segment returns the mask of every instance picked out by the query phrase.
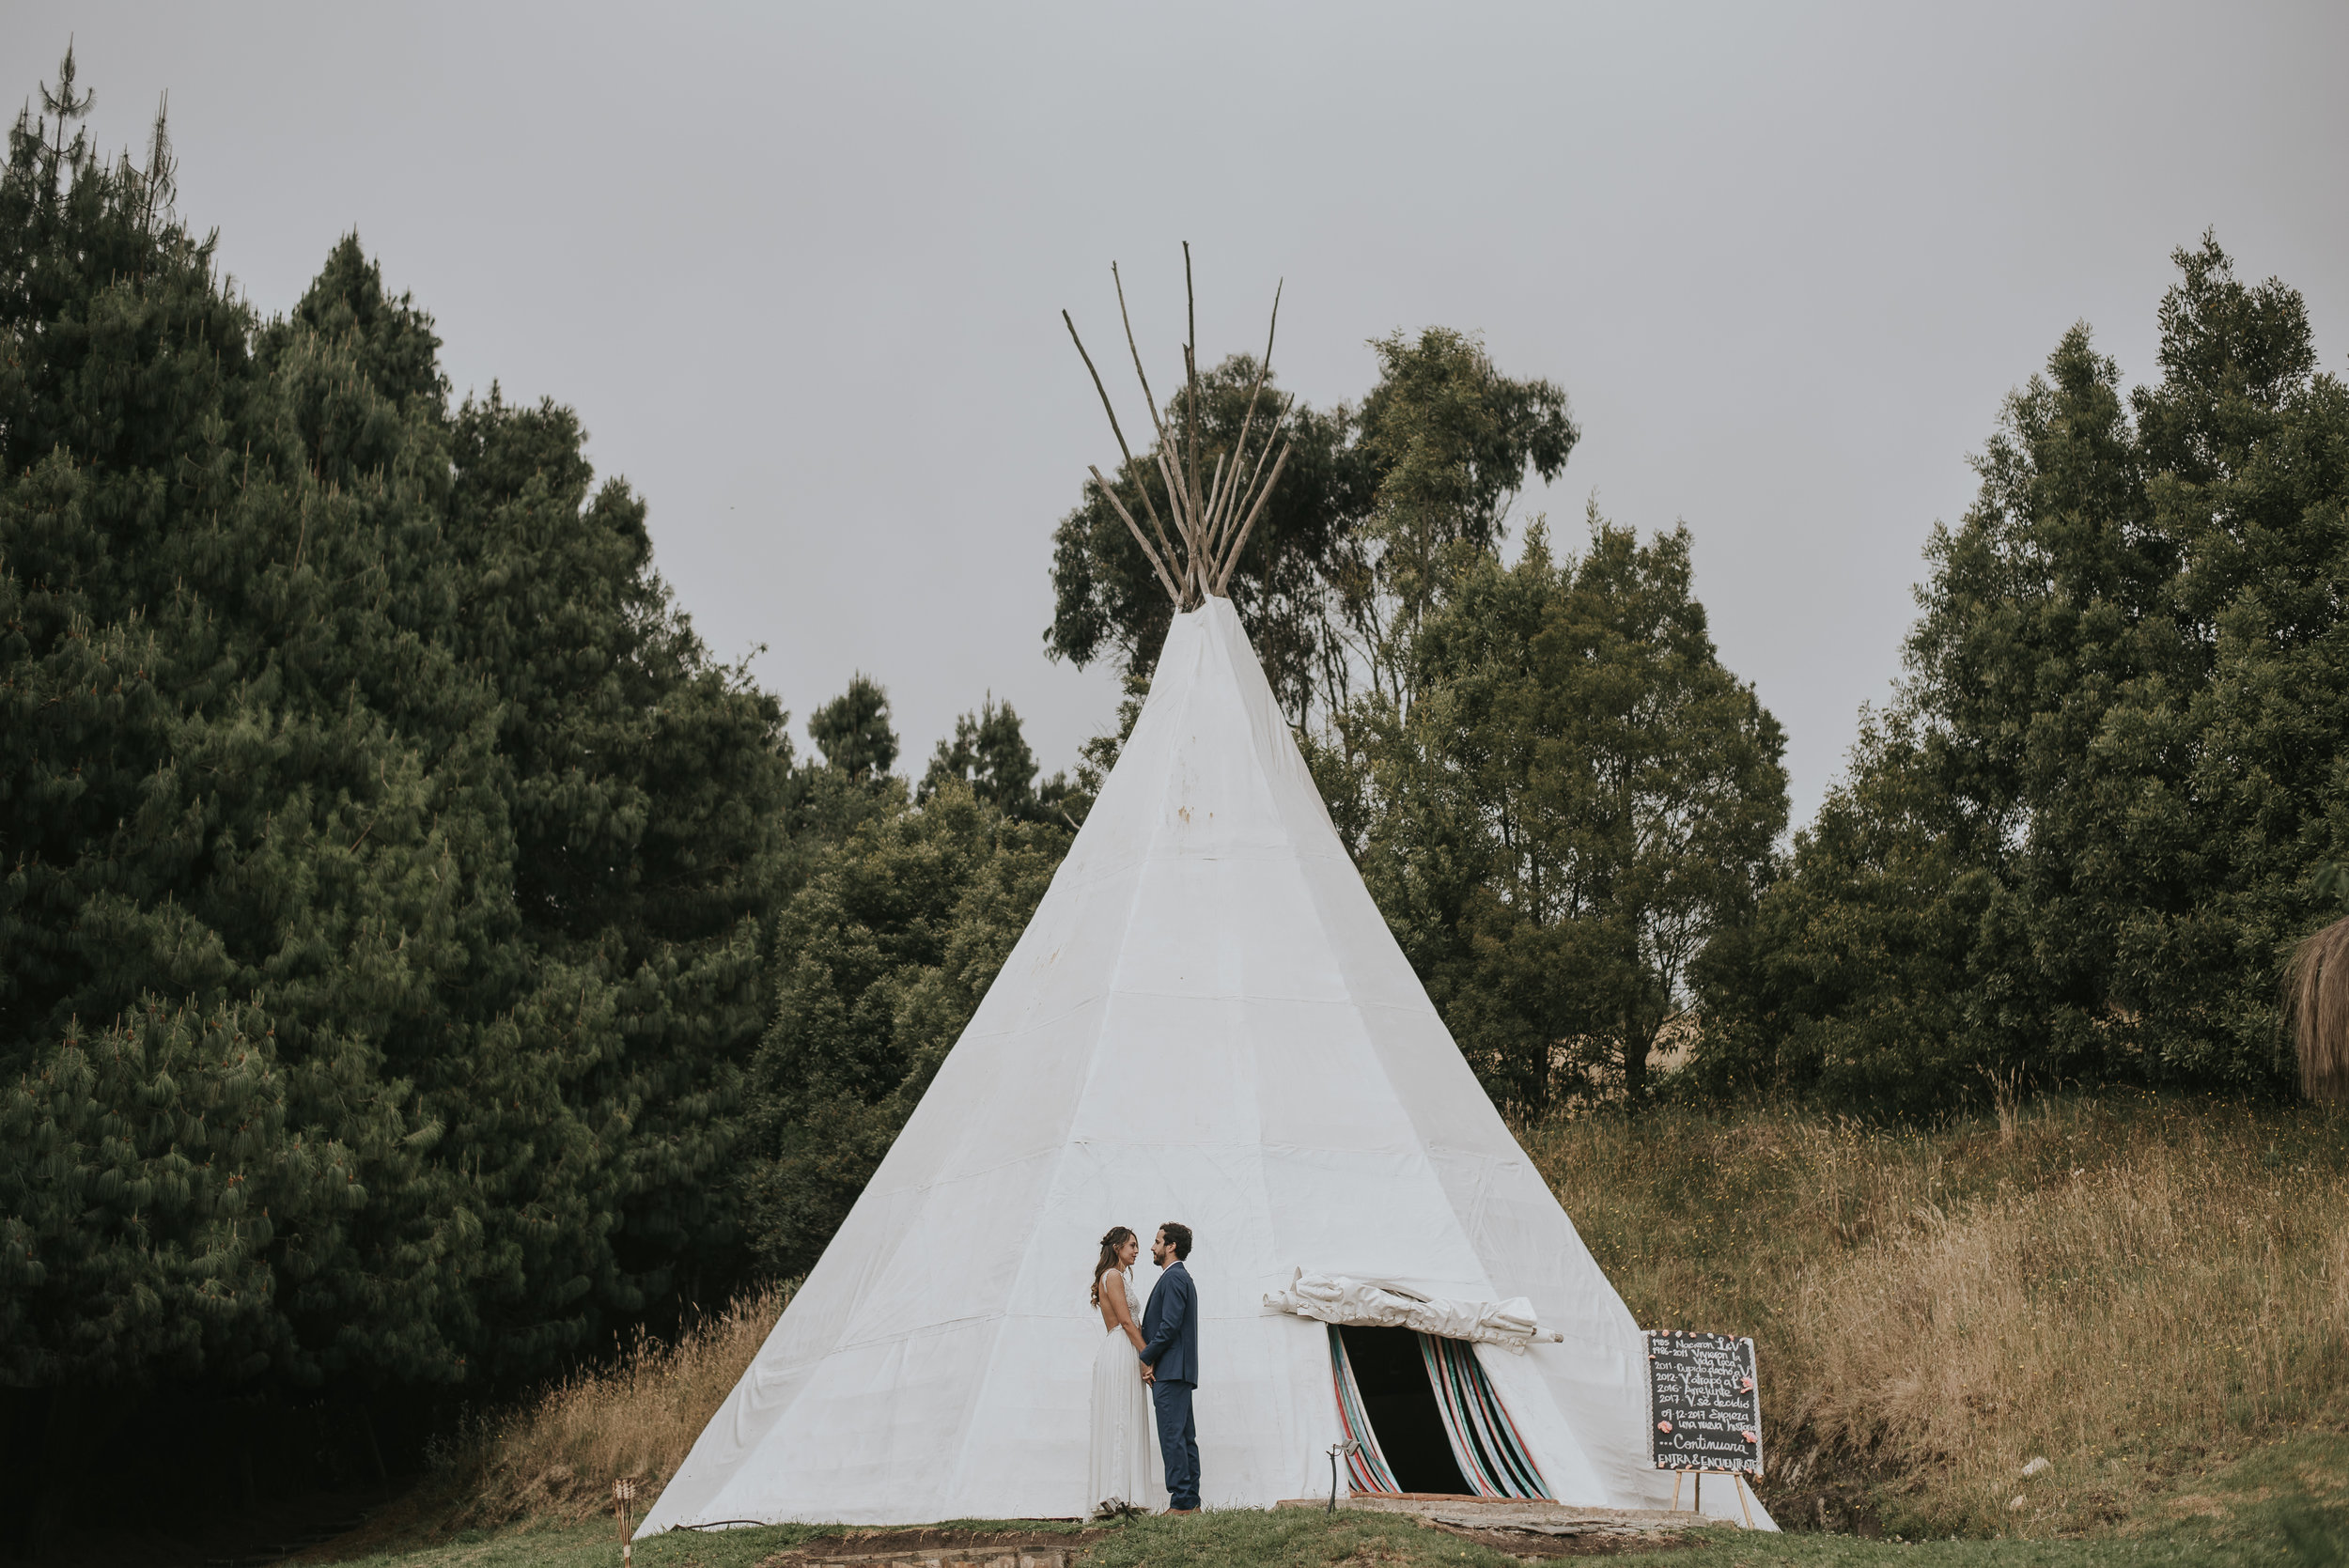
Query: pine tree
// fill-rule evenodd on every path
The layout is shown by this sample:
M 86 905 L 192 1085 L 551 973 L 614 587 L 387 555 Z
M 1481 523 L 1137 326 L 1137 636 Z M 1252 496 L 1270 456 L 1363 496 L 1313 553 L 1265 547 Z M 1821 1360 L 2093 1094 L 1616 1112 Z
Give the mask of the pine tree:
M 952 736 L 940 739 L 914 799 L 924 804 L 949 780 L 963 783 L 985 806 L 1019 821 L 1056 821 L 1078 828 L 1094 792 L 1060 774 L 1036 784 L 1037 763 L 1025 738 L 1019 717 L 1008 702 L 998 703 L 989 695 L 977 711 L 958 715 Z
M 400 551 L 423 530 L 430 475 L 382 468 L 354 491 L 312 466 L 332 433 L 306 416 L 342 411 L 349 369 L 319 362 L 300 390 L 264 364 L 248 314 L 219 287 L 209 252 L 169 214 L 166 169 L 106 163 L 63 129 L 75 99 L 62 69 L 52 130 L 20 117 L 0 188 L 8 337 L 23 347 L 0 380 L 7 472 L 0 479 L 0 578 L 7 580 L 8 748 L 1 823 L 0 943 L 8 951 L 0 1031 L 11 1089 L 7 1172 L 10 1377 L 34 1384 L 161 1372 L 312 1379 L 340 1372 L 424 1379 L 457 1375 L 462 1359 L 437 1322 L 472 1256 L 453 1182 L 424 1160 L 410 1087 L 382 1070 L 397 1037 L 436 1030 L 477 881 L 461 871 L 495 846 L 490 827 L 454 804 L 488 764 L 487 741 L 423 755 L 352 688 L 360 680 L 430 688 L 452 664 L 399 628 L 429 577 Z
M 876 682 L 859 672 L 842 694 L 810 716 L 808 730 L 826 765 L 858 784 L 872 784 L 887 776 L 897 755 L 899 741 L 891 724 L 886 691 Z
M 88 103 L 63 69 L 44 118 L 19 117 L 0 183 L 0 1363 L 19 1387 L 189 1380 L 366 1388 L 541 1374 L 690 1276 L 722 1287 L 741 1244 L 725 1164 L 745 1062 L 760 1032 L 789 754 L 773 701 L 708 659 L 651 568 L 644 506 L 620 485 L 595 486 L 568 411 L 448 404 L 431 321 L 347 239 L 288 317 L 257 321 L 173 213 L 167 129 L 159 116 L 145 168 L 100 160 L 70 124 Z
M 584 1231 L 564 1246 L 609 1261 L 605 1274 L 567 1276 L 561 1288 L 624 1313 L 666 1292 L 679 1266 L 708 1286 L 723 1285 L 736 1224 L 720 1173 L 730 1152 L 740 1070 L 764 1026 L 768 927 L 789 753 L 780 708 L 738 668 L 715 667 L 652 567 L 646 505 L 617 480 L 595 486 L 578 419 L 554 404 L 514 410 L 494 390 L 457 412 L 452 533 L 462 571 L 459 623 L 469 668 L 499 695 L 498 753 L 508 774 L 506 810 L 516 836 L 514 891 L 528 969 L 513 1017 L 528 1053 L 565 1063 L 566 1172 L 598 1170 L 599 1194 L 578 1209 Z M 525 1287 L 511 1310 L 524 1322 L 558 1322 L 561 1303 Z M 529 1144 L 516 1127 L 482 1127 L 484 1154 Z M 518 1254 L 517 1284 L 549 1276 L 547 1260 Z M 537 1197 L 500 1206 L 520 1213 L 552 1205 Z
M 1034 762 L 1011 706 L 988 699 L 940 743 L 918 793 L 886 769 L 900 751 L 880 686 L 860 674 L 841 696 L 815 710 L 807 728 L 823 759 L 792 770 L 788 895 L 776 923 L 774 1014 L 749 1075 L 745 1193 L 756 1254 L 770 1270 L 788 1278 L 810 1268 L 902 1127 L 1018 939 L 1068 846 L 1087 796 L 1057 777 L 1037 791 Z
M 1936 533 L 1924 614 L 1908 645 L 1909 683 L 1856 750 L 1852 770 L 1762 907 L 1748 944 L 1719 966 L 1709 1066 L 1723 1075 L 1900 1111 L 1932 1111 L 2000 1084 L 2130 1082 L 2279 1092 L 2288 1083 L 2278 1015 L 2279 974 L 2290 946 L 2326 918 L 2311 873 L 2349 846 L 2343 753 L 2349 747 L 2349 631 L 2340 587 L 2349 577 L 2349 393 L 2317 368 L 2304 303 L 2283 284 L 2243 285 L 2214 239 L 2174 256 L 2182 277 L 2160 305 L 2162 380 L 2123 397 L 2118 371 L 2076 327 L 2007 409 L 1981 460 L 1981 496 L 1956 530 Z

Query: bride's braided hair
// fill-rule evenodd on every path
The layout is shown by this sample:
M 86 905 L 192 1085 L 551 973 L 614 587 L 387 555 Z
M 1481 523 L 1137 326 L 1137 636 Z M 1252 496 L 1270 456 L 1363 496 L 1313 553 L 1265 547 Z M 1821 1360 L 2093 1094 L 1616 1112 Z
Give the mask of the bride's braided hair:
M 1100 1240 L 1100 1252 L 1093 1272 L 1090 1297 L 1091 1303 L 1097 1308 L 1100 1303 L 1099 1280 L 1106 1271 L 1123 1267 L 1118 1253 L 1126 1242 L 1134 1238 L 1134 1233 L 1127 1227 L 1116 1226 L 1110 1229 Z

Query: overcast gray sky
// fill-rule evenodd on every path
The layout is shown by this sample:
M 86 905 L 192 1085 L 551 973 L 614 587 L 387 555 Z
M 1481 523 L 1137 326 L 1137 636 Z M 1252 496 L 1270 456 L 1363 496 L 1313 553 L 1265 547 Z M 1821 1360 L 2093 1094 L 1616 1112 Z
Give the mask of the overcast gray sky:
M 1961 514 L 1999 402 L 2082 318 L 2132 380 L 2149 380 L 2169 252 L 2212 225 L 2248 276 L 2279 275 L 2308 295 L 2326 369 L 2349 350 L 2349 5 L 1593 6 L 171 6 L 12 1 L 0 14 L 8 92 L 30 95 L 72 33 L 102 140 L 132 143 L 168 88 L 186 218 L 220 229 L 224 263 L 264 311 L 288 307 L 347 229 L 437 318 L 455 386 L 572 404 L 592 431 L 591 456 L 648 497 L 660 567 L 719 654 L 746 653 L 800 720 L 861 668 L 888 685 L 911 764 L 988 690 L 1016 704 L 1048 770 L 1112 715 L 1113 682 L 1045 660 L 1050 528 L 1112 446 L 1055 312 L 1111 334 L 1110 259 L 1124 263 L 1148 351 L 1172 365 L 1184 239 L 1198 256 L 1203 351 L 1254 345 L 1274 280 L 1287 278 L 1278 370 L 1315 404 L 1360 396 L 1372 380 L 1368 337 L 1434 323 L 1481 332 L 1503 371 L 1562 382 L 1585 433 L 1561 481 L 1524 499 L 1576 542 L 1585 498 L 1642 531 L 1687 520 L 1719 644 L 1788 728 L 1797 822 L 1839 772 L 1861 704 L 1888 693 L 1931 524 Z

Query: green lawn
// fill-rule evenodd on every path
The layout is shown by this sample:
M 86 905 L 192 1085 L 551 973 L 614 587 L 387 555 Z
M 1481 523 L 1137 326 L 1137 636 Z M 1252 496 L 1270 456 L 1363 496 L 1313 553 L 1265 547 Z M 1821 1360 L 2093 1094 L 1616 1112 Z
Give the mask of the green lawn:
M 1908 1542 L 1801 1532 L 1769 1535 L 1724 1529 L 1703 1532 L 1697 1545 L 1672 1552 L 1623 1555 L 1609 1562 L 1671 1564 L 1674 1568 L 1864 1568 L 1875 1564 L 2077 1568 L 2108 1565 L 2301 1564 L 2309 1568 L 2349 1568 L 2349 1434 L 2305 1433 L 2189 1481 L 2095 1538 L 2061 1540 L 2004 1538 Z M 1143 1519 L 1120 1526 L 1088 1548 L 1087 1568 L 1318 1568 L 1330 1564 L 1462 1568 L 1501 1568 L 1520 1560 L 1392 1515 L 1281 1511 L 1216 1513 L 1188 1519 Z M 618 1560 L 614 1524 L 609 1520 L 462 1533 L 412 1549 L 347 1560 L 348 1568 L 606 1568 Z M 677 1532 L 638 1545 L 634 1560 L 647 1568 L 751 1568 L 780 1550 L 826 1532 L 815 1527 L 788 1526 L 703 1534 Z M 969 1527 L 1035 1533 L 1069 1527 L 974 1523 Z

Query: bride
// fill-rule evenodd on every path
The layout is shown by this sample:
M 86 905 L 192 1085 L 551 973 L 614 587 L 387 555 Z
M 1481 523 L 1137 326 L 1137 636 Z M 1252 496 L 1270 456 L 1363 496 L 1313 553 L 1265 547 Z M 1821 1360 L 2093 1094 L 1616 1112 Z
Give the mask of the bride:
M 1139 1251 L 1139 1241 L 1131 1229 L 1113 1226 L 1101 1239 L 1090 1297 L 1101 1313 L 1106 1330 L 1094 1360 L 1089 1496 L 1098 1514 L 1130 1506 L 1158 1514 L 1168 1506 L 1151 1403 L 1137 1355 L 1145 1345 L 1138 1326 L 1140 1309 L 1128 1274 Z

